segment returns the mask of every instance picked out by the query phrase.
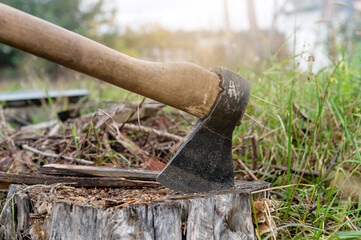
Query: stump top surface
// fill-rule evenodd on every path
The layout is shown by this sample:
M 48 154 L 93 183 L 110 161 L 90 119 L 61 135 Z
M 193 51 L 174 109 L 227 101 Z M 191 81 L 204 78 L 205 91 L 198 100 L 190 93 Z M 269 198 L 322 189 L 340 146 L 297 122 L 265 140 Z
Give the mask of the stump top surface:
M 131 189 L 121 188 L 78 188 L 61 185 L 55 186 L 36 185 L 28 187 L 21 186 L 22 191 L 25 191 L 30 197 L 35 199 L 39 196 L 43 196 L 45 201 L 64 200 L 73 202 L 77 202 L 77 204 L 86 205 L 97 208 L 102 207 L 109 207 L 122 208 L 130 205 L 161 202 L 172 200 L 196 198 L 204 198 L 211 197 L 215 195 L 230 194 L 237 194 L 241 193 L 248 194 L 258 190 L 267 189 L 270 184 L 263 182 L 244 182 L 242 183 L 236 183 L 236 186 L 227 190 L 207 192 L 207 193 L 184 194 L 176 192 L 164 187 L 152 188 Z M 14 187 L 20 185 L 11 185 Z

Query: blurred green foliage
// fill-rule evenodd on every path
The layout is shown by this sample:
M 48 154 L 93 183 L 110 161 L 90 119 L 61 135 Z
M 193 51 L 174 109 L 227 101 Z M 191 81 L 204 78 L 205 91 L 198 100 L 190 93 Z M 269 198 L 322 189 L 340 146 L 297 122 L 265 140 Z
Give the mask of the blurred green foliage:
M 103 31 L 116 31 L 111 26 L 115 13 L 115 8 L 107 12 L 104 9 L 104 0 L 94 0 L 90 1 L 74 0 L 64 0 L 60 1 L 54 0 L 2 0 L 3 3 L 40 18 L 85 36 L 98 40 L 101 36 L 99 30 L 103 29 Z M 28 54 L 0 43 L 0 67 L 9 67 L 16 69 L 22 66 Z M 52 73 L 59 67 L 57 65 L 44 60 L 38 60 L 42 61 L 40 65 L 45 68 L 45 72 Z

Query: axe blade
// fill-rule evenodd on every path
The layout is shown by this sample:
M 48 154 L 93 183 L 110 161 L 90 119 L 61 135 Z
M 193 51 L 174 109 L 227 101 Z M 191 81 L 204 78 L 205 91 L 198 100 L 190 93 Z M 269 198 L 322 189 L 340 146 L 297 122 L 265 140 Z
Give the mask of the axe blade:
M 213 190 L 218 190 L 230 188 L 234 186 L 234 169 L 232 159 L 232 134 L 235 127 L 244 114 L 249 99 L 251 84 L 245 79 L 225 68 L 221 67 L 217 67 L 210 70 L 214 72 L 221 78 L 221 86 L 223 90 L 220 93 L 208 116 L 203 119 L 199 119 L 195 127 L 192 132 L 157 178 L 158 182 L 171 189 L 180 192 L 205 192 Z

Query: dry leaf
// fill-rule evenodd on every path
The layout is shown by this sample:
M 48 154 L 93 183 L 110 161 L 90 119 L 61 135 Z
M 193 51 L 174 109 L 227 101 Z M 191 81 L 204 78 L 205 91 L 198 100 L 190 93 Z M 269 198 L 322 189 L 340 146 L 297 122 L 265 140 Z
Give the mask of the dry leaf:
M 256 217 L 258 224 L 259 231 L 261 236 L 264 234 L 272 232 L 273 238 L 275 239 L 277 234 L 276 234 L 275 230 L 276 226 L 274 220 L 272 219 L 270 207 L 273 205 L 271 201 L 269 199 L 265 198 L 255 202 L 254 204 L 256 215 Z M 261 239 L 259 235 L 258 237 L 258 231 L 257 233 L 257 238 Z
M 159 160 L 150 159 L 148 160 L 147 160 L 145 164 L 149 169 L 150 170 L 154 170 L 161 171 L 166 165 L 166 164 L 159 161 Z

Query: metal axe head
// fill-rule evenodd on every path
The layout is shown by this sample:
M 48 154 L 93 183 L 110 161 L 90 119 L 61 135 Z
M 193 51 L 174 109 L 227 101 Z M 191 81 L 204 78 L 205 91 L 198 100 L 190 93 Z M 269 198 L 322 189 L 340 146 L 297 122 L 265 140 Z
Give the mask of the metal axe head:
M 234 186 L 234 169 L 232 159 L 232 134 L 235 127 L 244 114 L 249 99 L 251 86 L 250 82 L 231 71 L 222 67 L 216 67 L 209 70 L 215 73 L 220 77 L 222 90 L 219 94 L 208 116 L 199 120 L 192 132 L 157 178 L 157 181 L 170 189 L 181 192 L 203 192 L 230 188 Z

